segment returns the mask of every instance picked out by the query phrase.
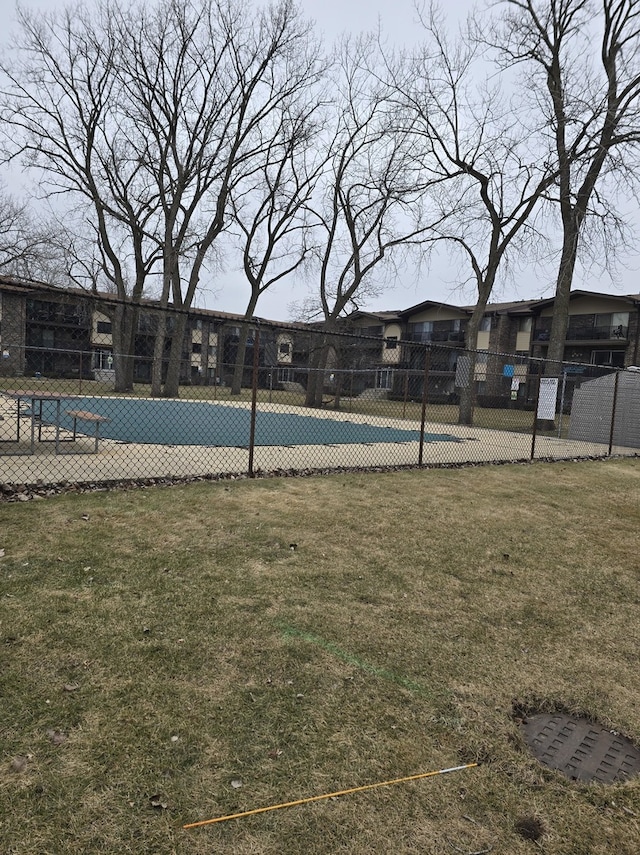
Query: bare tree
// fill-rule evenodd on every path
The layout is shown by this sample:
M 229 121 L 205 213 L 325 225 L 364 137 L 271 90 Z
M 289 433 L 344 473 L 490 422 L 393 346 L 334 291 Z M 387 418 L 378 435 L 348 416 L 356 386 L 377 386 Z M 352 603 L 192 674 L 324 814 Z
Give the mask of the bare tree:
M 195 0 L 183 4 L 165 0 L 154 6 L 124 5 L 112 0 L 92 11 L 77 7 L 49 17 L 22 12 L 14 57 L 2 63 L 4 84 L 0 109 L 12 158 L 23 154 L 28 166 L 37 169 L 50 195 L 72 192 L 89 202 L 106 275 L 117 293 L 113 341 L 118 389 L 132 384 L 132 354 L 139 303 L 150 275 L 160 268 L 162 279 L 161 304 L 175 311 L 164 395 L 177 395 L 186 321 L 211 247 L 225 227 L 229 193 L 235 181 L 263 158 L 267 149 L 261 130 L 273 111 L 296 99 L 297 93 L 313 83 L 319 71 L 316 48 L 309 39 L 310 29 L 290 0 L 252 14 L 240 0 Z M 159 393 L 161 358 L 164 351 L 166 313 L 161 313 L 156 348 L 154 391 Z
M 57 268 L 60 256 L 59 247 L 61 232 L 53 220 L 47 218 L 36 221 L 27 203 L 19 201 L 0 185 L 0 272 L 25 279 L 47 281 L 52 270 Z
M 14 38 L 12 55 L 4 59 L 1 66 L 3 81 L 0 96 L 0 114 L 10 159 L 22 156 L 24 164 L 35 172 L 49 199 L 65 199 L 70 193 L 76 200 L 75 205 L 86 205 L 99 245 L 99 255 L 106 280 L 111 283 L 118 299 L 113 310 L 113 342 L 117 389 L 123 391 L 133 386 L 133 353 L 139 305 L 147 276 L 157 263 L 157 247 L 147 240 L 146 226 L 154 211 L 142 192 L 139 163 L 129 155 L 125 136 L 120 134 L 118 111 L 121 100 L 117 61 L 119 45 L 105 7 L 89 10 L 79 5 L 50 15 L 18 9 L 19 32 Z
M 39 213 L 37 218 L 26 202 L 20 202 L 0 185 L 0 272 L 22 279 L 51 284 L 60 287 L 75 287 L 95 293 L 102 292 L 116 293 L 111 283 L 104 274 L 104 261 L 100 255 L 100 245 L 93 227 L 79 211 L 66 210 L 63 219 L 58 212 Z
M 379 52 L 375 36 L 364 36 L 356 40 L 346 40 L 339 46 L 336 81 L 333 85 L 337 100 L 334 135 L 328 146 L 332 154 L 324 180 L 320 185 L 319 200 L 311 206 L 323 234 L 318 255 L 318 307 L 323 321 L 324 337 L 312 351 L 306 397 L 306 406 L 321 406 L 325 370 L 330 353 L 335 346 L 335 334 L 341 315 L 381 288 L 393 256 L 424 236 L 431 229 L 422 220 L 425 187 L 419 183 L 412 137 L 398 122 L 387 86 L 374 71 Z
M 244 316 L 247 322 L 240 329 L 231 393 L 240 395 L 250 320 L 254 315 L 260 296 L 268 289 L 301 269 L 316 250 L 313 240 L 314 225 L 311 221 L 307 207 L 326 160 L 325 143 L 321 137 L 321 120 L 315 116 L 319 112 L 318 93 L 312 91 L 310 102 L 298 106 L 295 113 L 289 107 L 277 117 L 274 128 L 268 132 L 270 137 L 263 162 L 232 189 L 230 194 L 232 225 L 240 246 L 243 270 L 251 290 Z
M 626 180 L 631 172 L 630 151 L 640 140 L 640 5 L 634 0 L 508 0 L 502 24 L 495 28 L 494 42 L 503 65 L 521 67 L 530 94 L 529 107 L 537 110 L 549 125 L 550 153 L 558 178 L 549 197 L 559 210 L 562 232 L 562 240 L 548 353 L 547 370 L 555 374 L 563 359 L 568 320 L 569 299 L 585 221 L 594 214 L 610 221 L 613 212 L 602 200 L 608 182 Z
M 256 170 L 271 156 L 269 125 L 286 104 L 292 104 L 314 82 L 320 71 L 317 49 L 310 40 L 310 27 L 290 0 L 281 0 L 276 6 L 250 14 L 246 5 L 234 0 L 196 0 L 188 5 L 168 0 L 141 18 L 136 12 L 120 16 L 120 38 L 125 47 L 127 108 L 134 146 L 147 179 L 149 196 L 159 199 L 162 218 L 156 233 L 163 260 L 162 306 L 171 303 L 176 313 L 163 395 L 172 396 L 178 393 L 181 359 L 188 312 L 194 300 L 206 260 L 219 236 L 227 228 L 229 200 L 235 185 Z M 164 350 L 164 330 L 161 326 L 157 340 L 153 392 L 160 393 L 160 358 Z
M 470 39 L 459 38 L 451 44 L 443 33 L 436 16 L 432 13 L 423 20 L 428 39 L 419 53 L 393 73 L 397 99 L 405 111 L 407 127 L 421 144 L 420 161 L 432 176 L 432 195 L 439 205 L 441 220 L 436 229 L 436 240 L 446 242 L 460 258 L 463 280 L 474 282 L 477 296 L 465 333 L 466 367 L 460 392 L 459 422 L 471 424 L 476 354 L 479 328 L 489 299 L 510 254 L 537 237 L 532 215 L 554 179 L 553 171 L 541 155 L 539 129 L 530 126 L 517 105 L 518 92 L 510 99 L 497 81 L 488 82 L 476 47 Z

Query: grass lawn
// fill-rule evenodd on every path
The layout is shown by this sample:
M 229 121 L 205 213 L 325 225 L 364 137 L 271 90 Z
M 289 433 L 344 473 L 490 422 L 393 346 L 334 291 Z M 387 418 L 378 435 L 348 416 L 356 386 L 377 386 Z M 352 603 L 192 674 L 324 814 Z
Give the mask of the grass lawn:
M 47 500 L 0 505 L 0 848 L 3 855 L 94 853 L 332 855 L 336 853 L 552 853 L 559 855 L 636 855 L 640 850 L 640 779 L 613 786 L 576 784 L 538 763 L 527 751 L 513 710 L 559 709 L 586 714 L 640 742 L 640 682 L 638 678 L 640 461 L 614 461 L 209 483 L 125 492 L 68 494 Z M 185 831 L 185 823 L 475 761 L 480 767 Z M 534 843 L 516 830 L 523 818 L 538 818 L 546 833 Z

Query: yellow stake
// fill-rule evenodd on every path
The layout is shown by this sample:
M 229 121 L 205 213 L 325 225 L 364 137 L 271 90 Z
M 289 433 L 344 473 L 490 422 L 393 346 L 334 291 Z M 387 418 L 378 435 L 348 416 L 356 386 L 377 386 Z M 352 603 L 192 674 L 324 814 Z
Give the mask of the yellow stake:
M 325 794 L 255 809 L 234 814 L 196 822 L 184 825 L 183 829 L 188 829 L 248 816 L 284 808 L 296 806 L 325 799 L 332 798 L 381 787 L 459 771 L 470 768 L 477 767 L 479 763 L 470 763 L 463 765 L 404 777 Z

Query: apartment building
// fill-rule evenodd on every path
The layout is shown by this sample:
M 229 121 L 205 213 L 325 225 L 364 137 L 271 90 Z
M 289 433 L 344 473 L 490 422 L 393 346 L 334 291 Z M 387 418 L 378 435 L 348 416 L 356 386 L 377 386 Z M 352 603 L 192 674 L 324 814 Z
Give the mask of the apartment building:
M 113 318 L 117 301 L 113 295 L 88 292 L 78 289 L 63 289 L 43 283 L 27 282 L 0 275 L 0 376 L 39 376 L 111 380 L 114 374 Z M 186 334 L 182 344 L 181 383 L 214 384 L 229 381 L 229 373 L 236 360 L 242 316 L 194 308 L 189 314 Z M 273 383 L 288 379 L 294 360 L 307 358 L 296 353 L 295 329 L 270 321 L 261 321 L 258 364 L 276 367 Z M 134 345 L 134 379 L 138 382 L 150 382 L 156 335 L 160 314 L 156 302 L 146 299 L 139 310 Z M 175 316 L 169 314 L 166 319 L 165 367 L 175 326 Z M 254 338 L 251 334 L 247 344 L 245 362 L 249 374 L 253 361 Z
M 108 380 L 113 372 L 113 318 L 116 301 L 113 295 L 66 289 L 0 276 L 0 376 L 86 377 Z M 357 311 L 342 321 L 343 332 L 353 334 L 344 347 L 336 348 L 330 363 L 334 368 L 362 374 L 353 389 L 357 393 L 370 386 L 399 395 L 397 377 L 403 376 L 404 394 L 419 395 L 427 345 L 429 349 L 431 394 L 448 400 L 458 384 L 466 329 L 473 307 L 427 300 L 403 310 L 375 312 Z M 474 378 L 479 396 L 504 395 L 506 385 L 519 380 L 523 397 L 527 395 L 526 384 L 539 368 L 536 360 L 546 357 L 553 311 L 553 299 L 489 303 L 481 324 Z M 569 323 L 564 350 L 564 372 L 581 374 L 591 365 L 594 371 L 640 364 L 640 294 L 623 296 L 577 290 L 571 294 Z M 181 382 L 195 384 L 229 383 L 240 341 L 241 316 L 194 308 L 189 314 L 187 330 L 182 346 Z M 261 382 L 274 387 L 286 381 L 304 381 L 319 325 L 287 324 L 276 321 L 261 321 L 258 363 L 267 369 Z M 141 383 L 150 381 L 159 311 L 155 301 L 144 301 L 139 314 L 135 338 L 134 379 Z M 245 384 L 250 382 L 254 340 L 250 332 L 245 359 Z M 174 318 L 168 317 L 166 356 L 170 348 Z
M 445 396 L 453 394 L 456 384 L 456 373 L 473 305 L 461 306 L 434 301 L 425 301 L 406 309 L 393 312 L 355 312 L 347 320 L 349 328 L 362 334 L 380 336 L 383 340 L 369 366 L 377 370 L 377 383 L 383 388 L 394 389 L 394 368 L 409 369 L 424 366 L 424 358 L 416 345 L 432 345 L 430 370 L 433 393 Z M 526 378 L 537 371 L 537 361 L 546 358 L 553 312 L 553 299 L 494 303 L 488 305 L 478 335 L 478 356 L 475 367 L 478 395 L 502 394 L 506 378 L 522 380 L 523 386 Z M 563 370 L 570 374 L 583 374 L 589 368 L 620 368 L 638 364 L 640 357 L 640 294 L 621 296 L 578 290 L 570 294 L 569 323 L 565 342 Z

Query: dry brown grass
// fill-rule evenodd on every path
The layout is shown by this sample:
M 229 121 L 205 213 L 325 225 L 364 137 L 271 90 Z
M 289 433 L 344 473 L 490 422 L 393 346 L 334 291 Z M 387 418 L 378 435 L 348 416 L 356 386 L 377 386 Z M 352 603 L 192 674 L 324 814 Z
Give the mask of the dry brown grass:
M 554 855 L 636 853 L 640 850 L 640 780 L 612 787 L 576 785 L 542 766 L 526 751 L 513 710 L 556 707 L 583 712 L 639 741 L 640 689 L 637 682 L 639 466 L 635 460 L 191 485 L 135 492 L 67 495 L 35 503 L 0 506 L 0 592 L 1 690 L 0 849 L 3 853 L 262 853 L 469 853 L 484 850 L 517 854 L 540 848 Z M 182 823 L 477 760 L 476 769 L 184 832 Z M 533 818 L 540 827 L 536 842 L 522 832 Z

